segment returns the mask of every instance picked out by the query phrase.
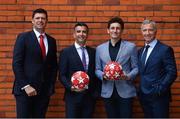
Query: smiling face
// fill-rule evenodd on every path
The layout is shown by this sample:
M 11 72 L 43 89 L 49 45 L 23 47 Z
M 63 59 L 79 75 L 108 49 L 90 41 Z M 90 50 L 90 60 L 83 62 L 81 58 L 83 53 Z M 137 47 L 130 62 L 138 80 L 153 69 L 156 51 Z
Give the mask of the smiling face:
M 87 27 L 83 26 L 78 26 L 76 27 L 75 27 L 73 35 L 76 42 L 77 43 L 82 46 L 84 46 L 86 42 L 86 40 L 88 36 L 88 31 Z
M 108 29 L 107 30 L 108 34 L 110 35 L 110 39 L 115 40 L 119 40 L 121 37 L 122 31 L 123 31 L 120 24 L 118 23 L 112 23 Z
M 47 19 L 46 14 L 42 13 L 36 13 L 33 18 L 32 20 L 33 28 L 34 28 L 41 33 L 42 33 L 46 30 L 45 29 L 47 23 Z
M 143 26 L 142 24 L 141 31 L 143 36 L 146 43 L 148 44 L 154 40 L 156 36 L 157 31 L 156 30 L 153 26 L 153 24 L 144 24 Z

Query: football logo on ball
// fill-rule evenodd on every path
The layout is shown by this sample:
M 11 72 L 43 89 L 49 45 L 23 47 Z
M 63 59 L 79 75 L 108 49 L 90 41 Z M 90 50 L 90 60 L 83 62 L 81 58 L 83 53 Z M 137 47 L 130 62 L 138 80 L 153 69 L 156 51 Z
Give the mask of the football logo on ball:
M 85 73 L 87 72 L 80 71 L 75 72 L 72 76 L 71 79 L 72 86 L 76 89 L 88 89 L 89 80 L 89 76 Z
M 111 61 L 107 63 L 104 68 L 104 74 L 108 79 L 109 80 L 119 80 L 122 75 L 124 75 L 124 73 L 122 69 L 122 66 L 117 62 Z

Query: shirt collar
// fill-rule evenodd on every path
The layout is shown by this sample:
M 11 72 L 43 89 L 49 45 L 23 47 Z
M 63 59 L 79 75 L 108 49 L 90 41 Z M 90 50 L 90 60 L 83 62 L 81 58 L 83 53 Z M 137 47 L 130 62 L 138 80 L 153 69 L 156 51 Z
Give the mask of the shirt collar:
M 34 27 L 33 30 L 37 38 L 39 38 L 40 35 L 43 35 L 45 38 L 45 33 L 40 34 Z
M 152 48 L 154 48 L 157 43 L 157 39 L 154 39 L 153 41 L 148 44 L 145 44 L 146 47 L 148 45 Z
M 78 49 L 82 47 L 77 43 L 75 41 L 74 45 L 75 43 L 75 48 Z M 86 45 L 82 46 L 86 48 Z
M 109 40 L 109 44 L 111 47 L 115 47 L 120 46 L 121 40 L 121 38 L 115 45 L 115 46 L 112 45 L 111 40 Z

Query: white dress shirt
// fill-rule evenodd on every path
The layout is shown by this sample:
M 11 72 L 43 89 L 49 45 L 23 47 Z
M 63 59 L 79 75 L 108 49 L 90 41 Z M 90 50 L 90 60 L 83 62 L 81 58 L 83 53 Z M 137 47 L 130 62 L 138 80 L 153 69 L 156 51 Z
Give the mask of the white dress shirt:
M 48 43 L 47 38 L 45 34 L 46 33 L 41 34 L 35 29 L 32 30 L 34 31 L 39 43 L 40 43 L 40 35 L 43 35 L 44 37 L 44 41 L 43 39 L 46 51 L 46 56 L 48 52 Z
M 154 39 L 153 41 L 149 43 L 150 44 L 145 44 L 145 48 L 147 45 L 151 46 L 148 48 L 147 57 L 146 55 L 145 65 L 147 61 L 147 60 L 149 57 L 152 51 L 157 43 L 157 39 Z M 144 47 L 143 54 L 145 50 L 145 49 Z
M 81 59 L 82 62 L 82 50 L 80 45 L 75 42 L 75 47 Z M 88 55 L 86 47 L 85 49 L 84 50 L 86 51 L 84 51 L 86 59 L 86 65 L 88 69 L 89 61 L 89 56 Z M 87 46 L 83 46 L 85 47 Z

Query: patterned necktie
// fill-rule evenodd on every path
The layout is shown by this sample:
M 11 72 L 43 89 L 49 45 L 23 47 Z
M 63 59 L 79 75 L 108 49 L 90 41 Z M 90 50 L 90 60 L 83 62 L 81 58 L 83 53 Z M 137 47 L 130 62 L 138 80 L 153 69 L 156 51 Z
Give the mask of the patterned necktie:
M 143 54 L 142 53 L 141 61 L 143 65 L 144 67 L 146 63 L 145 63 L 147 55 L 148 49 L 150 46 L 148 44 L 145 48 L 145 50 Z
M 42 35 L 40 35 L 40 45 L 42 53 L 43 59 L 45 59 L 46 55 L 46 51 L 44 43 L 44 36 Z
M 85 54 L 85 48 L 83 47 L 81 47 L 82 53 L 82 61 L 85 71 L 87 71 L 86 59 Z

